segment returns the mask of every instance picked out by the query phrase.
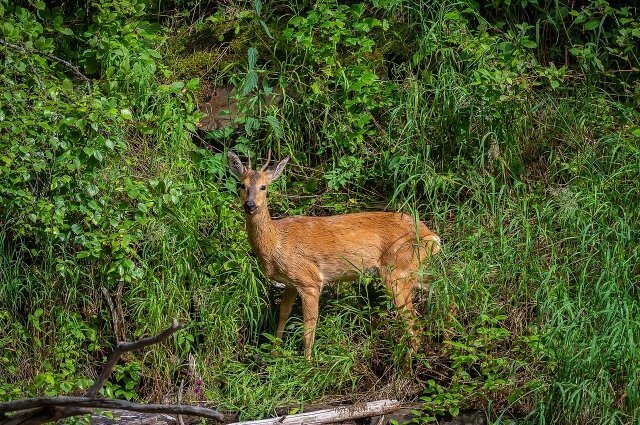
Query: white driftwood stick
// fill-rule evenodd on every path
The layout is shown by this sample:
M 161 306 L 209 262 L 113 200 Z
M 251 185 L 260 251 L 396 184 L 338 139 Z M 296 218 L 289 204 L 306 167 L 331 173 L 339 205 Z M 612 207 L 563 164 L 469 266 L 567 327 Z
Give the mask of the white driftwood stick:
M 291 415 L 287 415 L 269 419 L 233 423 L 229 425 L 317 425 L 381 415 L 393 412 L 400 408 L 400 403 L 396 400 L 390 400 L 382 400 L 345 406 L 341 406 L 336 408 Z

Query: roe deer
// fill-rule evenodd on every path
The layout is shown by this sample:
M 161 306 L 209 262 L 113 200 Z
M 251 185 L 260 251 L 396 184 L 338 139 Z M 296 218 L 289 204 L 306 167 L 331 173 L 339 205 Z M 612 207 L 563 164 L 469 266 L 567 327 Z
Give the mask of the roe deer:
M 414 349 L 416 344 L 415 327 L 416 314 L 412 300 L 412 291 L 419 278 L 418 269 L 428 255 L 437 253 L 440 249 L 440 238 L 421 222 L 416 222 L 410 215 L 393 212 L 366 212 L 324 217 L 295 216 L 276 220 L 271 219 L 267 205 L 267 186 L 280 176 L 289 158 L 285 158 L 274 167 L 269 168 L 270 151 L 267 161 L 259 171 L 251 169 L 251 165 L 245 166 L 234 153 L 228 152 L 229 169 L 239 180 L 239 195 L 243 205 L 249 241 L 267 278 L 286 285 L 281 303 L 276 336 L 282 338 L 283 331 L 297 294 L 301 296 L 303 313 L 305 357 L 310 360 L 318 314 L 319 296 L 325 284 L 340 281 L 356 280 L 361 272 L 376 268 L 386 288 L 390 291 L 395 306 L 404 315 L 413 339 Z

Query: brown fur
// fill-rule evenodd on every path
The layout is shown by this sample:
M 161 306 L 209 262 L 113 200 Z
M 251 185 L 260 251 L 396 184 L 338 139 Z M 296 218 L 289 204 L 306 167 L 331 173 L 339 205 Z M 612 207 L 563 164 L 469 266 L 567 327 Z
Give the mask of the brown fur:
M 301 295 L 305 333 L 305 356 L 310 359 L 318 315 L 318 304 L 320 293 L 327 283 L 356 280 L 359 274 L 375 268 L 393 297 L 394 304 L 402 311 L 413 335 L 416 315 L 412 301 L 412 292 L 419 279 L 418 270 L 428 256 L 437 253 L 440 248 L 440 238 L 421 222 L 417 222 L 409 215 L 392 212 L 380 212 L 358 213 L 326 217 L 297 216 L 272 221 L 268 211 L 265 187 L 281 173 L 288 159 L 283 160 L 273 169 L 252 170 L 244 166 L 234 154 L 230 153 L 229 158 L 231 170 L 245 187 L 239 191 L 243 206 L 252 201 L 256 208 L 245 216 L 249 241 L 267 277 L 286 285 L 280 308 L 280 313 L 276 336 L 280 339 L 297 294 Z

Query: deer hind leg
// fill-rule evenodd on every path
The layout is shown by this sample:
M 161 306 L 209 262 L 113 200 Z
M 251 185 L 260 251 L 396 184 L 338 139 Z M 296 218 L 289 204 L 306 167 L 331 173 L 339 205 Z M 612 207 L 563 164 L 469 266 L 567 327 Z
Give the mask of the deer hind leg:
M 417 283 L 417 278 L 414 272 L 388 266 L 380 269 L 380 275 L 382 280 L 392 297 L 393 302 L 406 324 L 411 338 L 411 343 L 412 349 L 416 350 L 419 346 L 420 340 L 418 333 L 418 316 L 413 304 L 413 289 Z
M 287 285 L 285 288 L 280 305 L 279 319 L 276 331 L 276 337 L 282 339 L 283 334 L 286 322 L 290 314 L 297 295 L 297 290 L 293 287 Z

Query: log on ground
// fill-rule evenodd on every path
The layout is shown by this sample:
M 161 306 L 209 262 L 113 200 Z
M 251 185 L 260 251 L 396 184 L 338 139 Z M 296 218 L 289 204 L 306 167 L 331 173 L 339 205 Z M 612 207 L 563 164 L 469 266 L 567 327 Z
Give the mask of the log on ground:
M 288 425 L 316 425 L 332 423 L 387 414 L 395 411 L 400 408 L 400 403 L 396 400 L 381 400 L 365 403 L 358 403 L 353 405 L 345 406 L 298 414 L 281 416 L 275 418 L 243 422 L 238 422 L 228 425 L 277 425 L 281 424 Z

